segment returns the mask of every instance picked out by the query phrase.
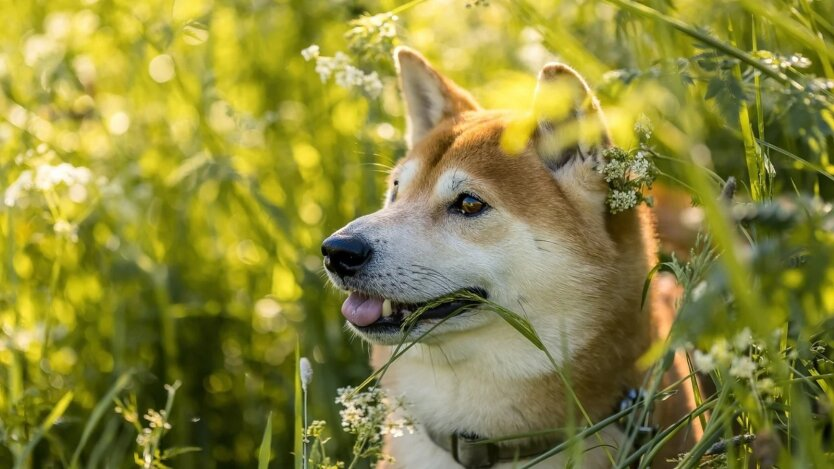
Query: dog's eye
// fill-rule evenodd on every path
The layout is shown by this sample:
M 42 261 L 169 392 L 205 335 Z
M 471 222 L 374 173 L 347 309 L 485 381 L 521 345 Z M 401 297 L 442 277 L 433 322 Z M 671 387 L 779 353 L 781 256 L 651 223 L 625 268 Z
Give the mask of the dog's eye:
M 393 203 L 396 199 L 397 196 L 399 183 L 398 180 L 394 180 L 396 181 L 393 181 L 393 186 L 391 191 L 390 200 Z
M 455 211 L 465 216 L 474 216 L 484 211 L 488 206 L 484 201 L 473 195 L 464 193 L 459 196 L 450 208 Z

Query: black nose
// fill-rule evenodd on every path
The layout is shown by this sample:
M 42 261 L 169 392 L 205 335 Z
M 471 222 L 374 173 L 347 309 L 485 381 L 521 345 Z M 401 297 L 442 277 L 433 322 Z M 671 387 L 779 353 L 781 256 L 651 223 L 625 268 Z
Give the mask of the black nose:
M 372 251 L 371 246 L 362 238 L 357 236 L 339 235 L 335 235 L 326 239 L 322 245 L 322 253 L 324 256 L 324 266 L 330 271 L 342 277 L 348 277 L 354 275 L 370 259 Z

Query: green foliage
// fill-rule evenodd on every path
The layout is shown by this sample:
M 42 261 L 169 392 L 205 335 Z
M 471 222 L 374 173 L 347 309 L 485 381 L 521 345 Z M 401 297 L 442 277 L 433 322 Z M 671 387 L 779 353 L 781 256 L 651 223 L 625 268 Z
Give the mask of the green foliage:
M 0 35 L 0 310 L 0 467 L 132 467 L 136 450 L 140 461 L 184 467 L 247 467 L 271 459 L 281 467 L 289 465 L 299 437 L 295 345 L 316 364 L 316 382 L 307 390 L 311 418 L 339 422 L 335 390 L 368 377 L 367 351 L 343 331 L 336 293 L 326 288 L 320 273 L 319 243 L 328 233 L 378 205 L 383 175 L 376 167 L 389 166 L 403 153 L 401 108 L 388 55 L 399 42 L 417 47 L 488 106 L 527 110 L 537 70 L 547 60 L 564 60 L 586 76 L 599 95 L 616 143 L 631 155 L 641 147 L 633 125 L 645 116 L 655 128 L 651 147 L 659 181 L 692 191 L 710 233 L 690 259 L 665 266 L 676 272 L 687 293 L 671 339 L 655 358 L 666 358 L 673 347 L 697 349 L 719 391 L 695 412 L 707 421 L 706 438 L 680 460 L 683 467 L 695 467 L 704 454 L 714 464 L 740 467 L 771 454 L 779 466 L 827 467 L 831 462 L 825 437 L 832 423 L 832 314 L 834 310 L 834 248 L 830 200 L 834 189 L 830 151 L 834 130 L 834 5 L 803 0 L 635 2 L 629 0 L 476 2 L 444 0 L 333 2 L 200 0 L 168 2 L 3 0 L 4 28 Z M 314 64 L 300 53 L 313 43 L 328 59 L 349 52 L 331 73 L 336 85 L 322 82 Z M 316 449 L 323 459 L 349 460 L 354 442 L 338 430 Z M 616 454 L 618 464 L 643 463 L 677 430 L 670 427 L 633 454 Z M 722 181 L 732 175 L 741 183 L 736 205 L 717 201 Z M 144 427 L 138 408 L 159 408 L 165 402 L 166 412 L 150 415 L 157 426 L 136 446 Z M 722 455 L 710 454 L 713 443 L 743 434 L 757 435 L 754 443 L 742 438 Z M 722 346 L 746 331 L 753 337 L 747 347 Z M 115 399 L 136 418 L 129 423 L 113 410 Z M 163 383 L 181 382 L 173 408 L 173 390 L 163 394 Z M 603 427 L 595 423 L 577 430 L 589 436 Z M 668 361 L 660 359 L 651 368 L 658 374 Z M 535 338 L 518 320 L 515 329 Z

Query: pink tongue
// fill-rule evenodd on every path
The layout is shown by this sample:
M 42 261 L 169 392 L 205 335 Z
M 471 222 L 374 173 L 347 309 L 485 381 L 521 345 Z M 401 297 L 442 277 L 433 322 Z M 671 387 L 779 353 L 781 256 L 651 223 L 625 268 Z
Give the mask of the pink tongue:
M 341 311 L 348 321 L 360 327 L 368 326 L 378 320 L 382 315 L 383 300 L 378 298 L 370 298 L 357 292 L 351 292 L 349 296 L 342 305 Z

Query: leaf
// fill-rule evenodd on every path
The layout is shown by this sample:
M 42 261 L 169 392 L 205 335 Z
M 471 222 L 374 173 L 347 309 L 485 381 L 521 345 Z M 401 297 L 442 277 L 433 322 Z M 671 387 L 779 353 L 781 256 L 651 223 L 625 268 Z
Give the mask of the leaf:
M 655 275 L 663 265 L 662 263 L 658 263 L 650 270 L 644 283 L 641 298 L 641 310 L 645 307 L 646 301 L 648 294 L 650 286 L 652 280 Z
M 707 100 L 712 99 L 719 95 L 724 87 L 722 80 L 718 77 L 714 77 L 709 80 L 707 87 L 707 90 L 704 98 Z
M 207 41 L 209 34 L 208 28 L 205 24 L 195 21 L 187 23 L 183 28 L 183 40 L 188 44 L 193 46 L 202 44 Z
M 303 433 L 305 430 L 303 427 L 302 416 L 304 411 L 303 406 L 302 391 L 300 371 L 300 344 L 297 339 L 295 358 L 296 370 L 294 380 L 295 381 L 294 388 L 295 393 L 294 406 L 295 417 L 294 422 L 294 456 L 296 469 L 301 469 L 304 464 L 303 458 L 304 450 Z
M 28 443 L 21 452 L 17 455 L 15 467 L 17 469 L 26 467 L 26 463 L 30 454 L 40 441 L 64 413 L 74 397 L 74 392 L 68 391 L 56 404 L 43 422 L 35 432 Z
M 112 404 L 114 398 L 118 394 L 130 383 L 133 372 L 128 372 L 121 375 L 106 394 L 101 398 L 92 413 L 86 424 L 79 442 L 74 453 L 70 464 L 70 468 L 74 468 L 78 467 L 78 461 L 81 453 L 89 438 L 99 421 Z
M 167 449 L 162 452 L 161 459 L 166 460 L 171 459 L 177 456 L 184 454 L 203 451 L 201 447 L 186 446 L 188 447 L 178 447 Z
M 272 414 L 270 411 L 267 421 L 261 444 L 259 449 L 258 460 L 258 469 L 267 469 L 268 467 L 271 456 L 272 424 Z

